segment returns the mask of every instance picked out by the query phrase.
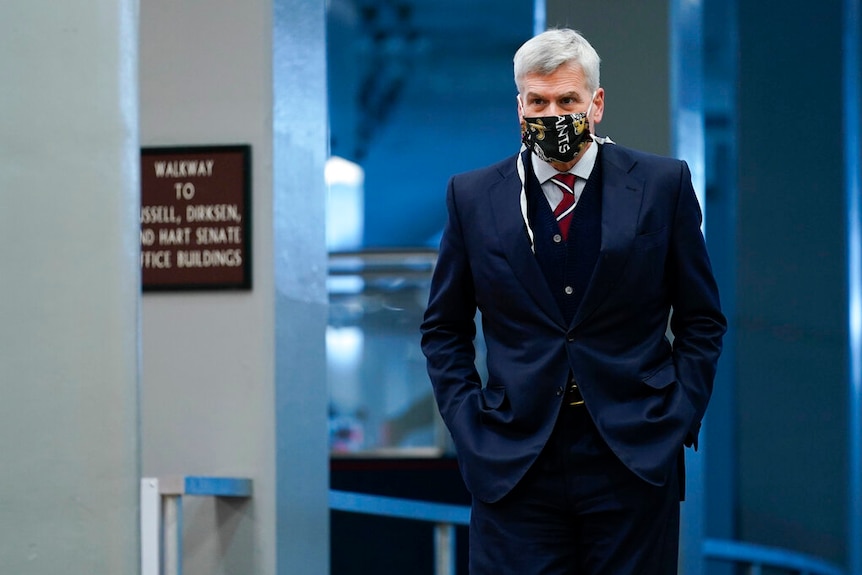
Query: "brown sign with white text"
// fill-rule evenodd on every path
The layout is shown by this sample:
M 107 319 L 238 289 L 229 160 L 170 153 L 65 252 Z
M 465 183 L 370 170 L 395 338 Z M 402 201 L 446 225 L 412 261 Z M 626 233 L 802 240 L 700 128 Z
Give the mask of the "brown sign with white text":
M 247 289 L 251 288 L 250 217 L 250 146 L 172 147 L 168 148 L 143 148 L 141 155 L 141 270 L 144 290 L 218 289 Z

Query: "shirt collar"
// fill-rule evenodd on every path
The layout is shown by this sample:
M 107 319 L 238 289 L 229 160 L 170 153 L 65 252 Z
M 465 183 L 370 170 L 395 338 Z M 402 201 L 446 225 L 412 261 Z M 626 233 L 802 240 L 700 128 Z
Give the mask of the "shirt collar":
M 527 200 L 526 193 L 526 172 L 524 164 L 524 156 L 525 146 L 522 144 L 519 152 L 516 157 L 516 167 L 521 185 L 519 197 L 520 209 L 530 244 L 531 251 L 535 254 L 535 244 L 533 231 L 529 221 Z M 596 159 L 598 150 L 598 146 L 590 146 L 584 156 L 576 165 L 585 170 L 587 179 L 594 166 Z M 541 169 L 547 167 L 555 173 L 558 172 L 548 164 L 538 159 L 532 161 L 532 153 L 531 155 L 531 163 L 533 164 L 534 174 L 538 177 L 537 168 Z M 608 137 L 598 137 L 594 135 L 593 140 L 598 145 L 607 143 L 611 144 L 615 143 Z M 587 163 L 585 161 L 589 153 L 591 159 Z M 579 170 L 576 175 L 580 174 Z
M 581 158 L 568 172 L 584 180 L 588 179 L 594 167 L 596 161 L 598 150 L 598 143 L 594 141 L 586 150 Z M 535 175 L 540 183 L 543 184 L 554 176 L 559 173 L 555 168 L 532 153 L 532 162 Z

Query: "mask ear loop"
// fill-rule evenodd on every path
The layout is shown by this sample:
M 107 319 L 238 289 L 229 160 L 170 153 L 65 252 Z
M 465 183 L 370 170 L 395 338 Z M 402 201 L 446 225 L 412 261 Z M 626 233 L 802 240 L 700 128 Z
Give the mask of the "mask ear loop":
M 534 238 L 534 234 L 529 221 L 527 207 L 527 202 L 525 184 L 525 169 L 523 163 L 523 155 L 526 150 L 526 146 L 522 143 L 518 152 L 516 162 L 517 171 L 521 185 L 519 198 L 521 214 L 524 222 L 530 245 L 531 252 L 535 253 Z M 524 108 L 520 92 L 516 96 L 516 100 L 518 104 L 519 120 L 523 126 L 524 118 Z
M 523 163 L 523 153 L 527 148 L 523 145 L 522 145 L 517 156 L 517 170 L 521 184 L 520 197 L 520 207 L 523 220 L 524 221 L 528 237 L 531 251 L 535 254 L 534 234 L 529 221 L 527 207 L 527 201 L 525 185 L 525 171 Z
M 609 136 L 600 137 L 591 132 L 590 135 L 592 140 L 600 144 L 616 144 Z M 598 90 L 597 88 L 593 93 L 590 104 L 587 111 L 587 116 L 589 120 L 589 114 Z M 593 126 L 592 122 L 590 125 Z
M 592 94 L 591 96 L 590 103 L 586 112 L 586 116 L 588 121 L 589 121 L 590 114 L 597 92 L 597 88 Z

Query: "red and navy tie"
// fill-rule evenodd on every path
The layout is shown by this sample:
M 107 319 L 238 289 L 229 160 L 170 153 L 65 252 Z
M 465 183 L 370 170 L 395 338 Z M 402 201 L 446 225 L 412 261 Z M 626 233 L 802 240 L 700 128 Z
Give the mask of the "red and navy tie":
M 566 241 L 571 217 L 575 207 L 575 202 L 574 187 L 576 176 L 569 173 L 561 173 L 554 176 L 552 180 L 563 193 L 563 198 L 554 210 L 554 215 L 558 223 L 563 239 Z

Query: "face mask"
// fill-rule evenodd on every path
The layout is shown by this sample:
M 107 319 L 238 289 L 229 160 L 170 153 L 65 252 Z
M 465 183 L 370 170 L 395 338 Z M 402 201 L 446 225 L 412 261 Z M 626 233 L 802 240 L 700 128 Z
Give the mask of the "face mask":
M 545 162 L 552 162 L 569 163 L 581 152 L 591 139 L 588 118 L 592 105 L 592 100 L 587 112 L 558 116 L 534 117 L 524 117 L 522 124 L 522 143 Z

